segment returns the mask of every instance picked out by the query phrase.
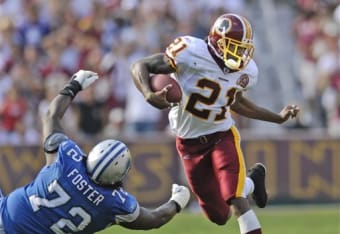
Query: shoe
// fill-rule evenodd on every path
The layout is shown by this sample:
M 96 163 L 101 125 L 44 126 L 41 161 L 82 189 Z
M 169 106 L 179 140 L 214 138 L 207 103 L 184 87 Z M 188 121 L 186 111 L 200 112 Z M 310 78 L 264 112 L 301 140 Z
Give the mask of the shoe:
M 252 180 L 254 184 L 254 190 L 251 196 L 259 208 L 263 208 L 265 207 L 267 203 L 268 197 L 266 190 L 265 183 L 266 170 L 265 166 L 261 163 L 256 163 L 253 167 L 248 170 L 248 175 Z

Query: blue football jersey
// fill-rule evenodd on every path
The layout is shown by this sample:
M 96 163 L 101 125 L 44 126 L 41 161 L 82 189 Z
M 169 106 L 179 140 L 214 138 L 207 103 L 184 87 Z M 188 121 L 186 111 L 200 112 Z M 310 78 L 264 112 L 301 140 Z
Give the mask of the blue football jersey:
M 136 219 L 139 214 L 139 205 L 136 199 L 122 188 L 114 189 L 111 187 L 102 187 L 93 182 L 88 176 L 86 172 L 86 157 L 80 148 L 72 140 L 65 140 L 59 147 L 57 160 L 52 164 L 43 168 L 32 183 L 17 189 L 4 198 L 1 204 L 1 216 L 6 232 L 11 234 L 22 233 L 39 233 L 43 234 L 54 233 L 93 233 L 103 229 L 109 226 L 114 222 L 130 222 Z

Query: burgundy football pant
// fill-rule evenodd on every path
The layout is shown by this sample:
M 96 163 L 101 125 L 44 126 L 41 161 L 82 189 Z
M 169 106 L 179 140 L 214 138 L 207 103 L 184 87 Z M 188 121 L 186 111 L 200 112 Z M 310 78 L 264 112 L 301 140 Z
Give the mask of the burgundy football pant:
M 230 199 L 237 197 L 242 197 L 242 195 L 246 174 L 244 159 L 240 146 L 240 137 L 236 128 L 232 127 L 229 131 L 223 132 L 217 132 L 212 134 L 191 139 L 176 138 L 176 146 L 180 156 L 189 185 L 192 191 L 196 196 L 201 207 L 208 218 L 213 222 L 220 225 L 225 224 L 229 216 L 230 209 L 229 204 Z

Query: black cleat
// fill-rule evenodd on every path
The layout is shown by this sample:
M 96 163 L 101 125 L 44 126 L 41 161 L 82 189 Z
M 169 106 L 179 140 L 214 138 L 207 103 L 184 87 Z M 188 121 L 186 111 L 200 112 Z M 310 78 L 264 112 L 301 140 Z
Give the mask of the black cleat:
M 250 177 L 254 183 L 254 190 L 252 194 L 252 197 L 256 204 L 259 208 L 263 208 L 266 206 L 268 198 L 265 185 L 266 168 L 265 167 L 262 163 L 256 163 L 253 167 L 248 170 L 248 177 Z

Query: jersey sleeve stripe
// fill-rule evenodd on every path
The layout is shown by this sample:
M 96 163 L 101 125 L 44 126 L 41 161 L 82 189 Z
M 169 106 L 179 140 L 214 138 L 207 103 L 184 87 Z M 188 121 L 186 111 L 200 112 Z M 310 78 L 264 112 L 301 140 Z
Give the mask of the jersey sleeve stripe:
M 136 220 L 140 214 L 140 208 L 139 204 L 137 204 L 136 208 L 132 213 L 124 215 L 116 215 L 115 220 L 116 223 L 125 222 L 132 222 Z
M 166 52 L 165 54 L 170 64 L 173 69 L 177 70 L 177 67 L 175 63 L 174 59 L 172 59 Z

